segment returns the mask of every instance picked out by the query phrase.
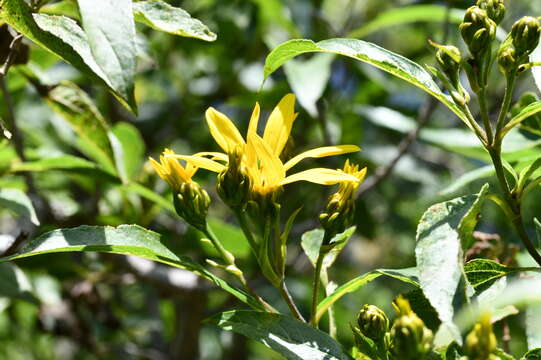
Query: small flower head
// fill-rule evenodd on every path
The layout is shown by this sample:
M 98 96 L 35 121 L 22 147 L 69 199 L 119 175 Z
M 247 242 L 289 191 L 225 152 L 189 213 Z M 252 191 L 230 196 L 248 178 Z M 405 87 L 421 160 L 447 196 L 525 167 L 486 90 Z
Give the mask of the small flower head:
M 385 313 L 380 309 L 377 306 L 365 304 L 361 309 L 358 314 L 357 319 L 357 323 L 359 327 L 360 332 L 365 336 L 375 341 L 383 341 L 385 335 L 389 328 L 389 321 Z
M 152 158 L 149 158 L 151 164 L 160 177 L 170 185 L 174 192 L 179 190 L 182 184 L 188 182 L 192 182 L 192 178 L 198 169 L 189 163 L 184 167 L 172 156 L 176 154 L 171 150 L 166 148 L 160 156 L 160 163 Z
M 341 171 L 345 174 L 350 175 L 354 180 L 347 180 L 340 183 L 338 191 L 331 195 L 328 200 L 324 211 L 319 218 L 322 226 L 326 233 L 326 239 L 329 240 L 337 234 L 342 232 L 352 223 L 355 207 L 355 203 L 354 199 L 356 191 L 366 175 L 366 168 L 359 170 L 359 166 L 350 164 L 347 159 L 344 167 Z
M 492 20 L 498 25 L 503 19 L 505 15 L 505 7 L 504 0 L 477 0 L 477 6 L 486 11 L 488 17 Z
M 461 23 L 459 27 L 461 34 L 473 57 L 479 59 L 490 49 L 491 42 L 494 40 L 497 26 L 495 22 L 489 18 L 486 11 L 477 6 L 473 6 L 466 10 L 463 22 Z
M 538 19 L 530 16 L 525 16 L 513 24 L 510 35 L 519 58 L 528 55 L 535 50 L 539 42 L 541 34 L 540 24 Z
M 423 321 L 412 311 L 408 301 L 400 296 L 393 305 L 400 316 L 395 321 L 390 331 L 391 347 L 391 353 L 395 359 L 412 360 L 423 360 L 432 347 L 433 334 L 425 325 Z
M 461 55 L 460 51 L 457 47 L 450 45 L 443 45 L 435 43 L 436 42 L 428 41 L 431 45 L 438 49 L 436 53 L 436 59 L 443 73 L 447 76 L 451 83 L 456 89 L 460 89 L 459 78 Z
M 488 360 L 496 359 L 494 352 L 497 348 L 497 341 L 492 329 L 491 318 L 490 314 L 484 314 L 481 318 L 479 322 L 475 324 L 471 332 L 467 335 L 464 347 L 465 352 L 471 359 Z
M 150 163 L 161 178 L 169 183 L 173 191 L 173 201 L 177 214 L 193 226 L 201 230 L 205 227 L 207 214 L 210 203 L 210 198 L 206 191 L 200 187 L 200 185 L 192 180 L 193 175 L 197 172 L 197 168 L 189 163 L 184 168 L 174 156 L 178 156 L 170 149 L 165 149 L 163 153 L 160 157 L 160 163 L 150 157 Z

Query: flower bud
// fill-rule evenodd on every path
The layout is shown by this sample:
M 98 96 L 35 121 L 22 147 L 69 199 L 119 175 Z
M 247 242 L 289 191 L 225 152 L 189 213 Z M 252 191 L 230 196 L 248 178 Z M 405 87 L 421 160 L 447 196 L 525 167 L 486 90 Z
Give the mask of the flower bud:
M 385 335 L 389 328 L 389 321 L 385 313 L 380 309 L 377 306 L 365 304 L 361 309 L 358 314 L 357 319 L 357 323 L 362 334 L 367 337 L 375 341 L 383 341 Z
M 447 45 L 447 46 L 442 45 L 438 45 L 438 50 L 436 53 L 436 59 L 440 67 L 445 74 L 449 79 L 451 83 L 455 88 L 459 88 L 459 76 L 460 66 L 461 54 L 458 48 L 454 46 Z
M 217 188 L 217 192 L 220 197 L 226 204 L 232 208 L 236 208 L 243 207 L 247 202 L 249 198 L 251 184 L 250 179 L 242 168 L 242 149 L 238 147 L 228 155 L 228 168 L 218 175 Z
M 481 318 L 478 323 L 475 324 L 471 332 L 467 335 L 464 347 L 464 351 L 471 359 L 480 360 L 489 360 L 497 358 L 493 354 L 497 347 L 497 341 L 492 329 L 491 318 L 489 314 L 484 314 Z
M 492 20 L 498 25 L 503 19 L 505 15 L 505 7 L 504 0 L 477 0 L 477 6 L 482 9 L 486 11 L 488 17 Z
M 351 165 L 347 160 L 342 171 L 356 177 L 359 181 L 346 181 L 341 183 L 337 192 L 331 195 L 328 200 L 324 212 L 319 215 L 320 224 L 325 231 L 325 239 L 330 241 L 335 235 L 344 231 L 353 221 L 355 206 L 355 193 L 358 187 L 363 180 L 366 173 L 366 168 L 359 170 L 358 165 Z
M 539 42 L 541 34 L 540 25 L 539 20 L 533 17 L 525 16 L 513 24 L 510 34 L 519 59 L 523 56 L 528 55 L 536 48 Z
M 191 225 L 200 230 L 205 230 L 206 219 L 210 202 L 210 198 L 208 194 L 200 185 L 195 182 L 186 182 L 181 184 L 178 192 L 174 193 L 174 203 L 175 209 L 178 215 Z
M 473 6 L 466 10 L 463 22 L 459 25 L 460 32 L 472 55 L 476 58 L 482 57 L 490 48 L 491 42 L 494 40 L 496 31 L 496 23 L 488 17 L 486 11 L 477 6 Z
M 400 296 L 396 301 L 396 307 L 399 313 L 399 317 L 395 321 L 391 329 L 390 334 L 391 348 L 390 350 L 395 359 L 408 360 L 422 360 L 428 354 L 432 347 L 433 334 L 425 325 L 423 321 L 412 311 L 408 301 Z
M 516 70 L 519 64 L 517 60 L 516 52 L 514 46 L 511 44 L 507 44 L 503 43 L 498 52 L 498 66 L 500 71 L 504 74 L 510 73 L 515 70 Z

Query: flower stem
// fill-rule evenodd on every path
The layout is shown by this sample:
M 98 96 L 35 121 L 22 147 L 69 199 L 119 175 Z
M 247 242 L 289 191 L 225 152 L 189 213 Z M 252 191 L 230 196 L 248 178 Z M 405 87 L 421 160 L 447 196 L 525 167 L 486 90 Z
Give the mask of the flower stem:
M 493 138 L 492 127 L 489 116 L 488 108 L 486 98 L 486 87 L 483 87 L 477 95 L 478 95 L 480 110 L 484 128 L 486 133 L 487 143 L 490 144 L 493 142 Z
M 295 303 L 288 290 L 284 280 L 282 280 L 279 287 L 279 290 L 282 297 L 288 306 L 293 316 L 299 320 L 303 322 L 307 322 L 306 321 L 298 309 Z
M 326 254 L 320 251 L 315 265 L 314 275 L 313 280 L 311 312 L 310 324 L 317 328 L 318 326 L 318 322 L 316 318 L 318 298 L 321 270 L 322 272 L 322 266 L 325 255 Z
M 210 240 L 214 247 L 218 252 L 225 263 L 229 266 L 231 266 L 238 270 L 233 272 L 246 291 L 256 299 L 267 311 L 272 312 L 278 312 L 272 306 L 265 301 L 258 295 L 255 292 L 249 285 L 240 269 L 236 266 L 234 258 L 232 254 L 224 248 L 222 244 L 216 236 L 209 225 L 207 223 L 203 232 L 208 239 Z

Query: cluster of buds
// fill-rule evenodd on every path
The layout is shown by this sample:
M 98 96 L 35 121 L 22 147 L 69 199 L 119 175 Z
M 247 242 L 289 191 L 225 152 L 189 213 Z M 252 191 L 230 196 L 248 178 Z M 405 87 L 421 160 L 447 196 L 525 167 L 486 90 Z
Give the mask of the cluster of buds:
M 206 226 L 206 219 L 210 202 L 210 198 L 207 192 L 197 183 L 192 180 L 193 175 L 197 172 L 197 168 L 188 163 L 184 168 L 175 157 L 175 153 L 169 149 L 165 149 L 163 153 L 160 157 L 160 162 L 150 158 L 150 163 L 161 178 L 167 182 L 172 188 L 174 200 L 174 206 L 178 215 L 191 225 L 200 230 L 204 230 Z
M 529 56 L 535 49 L 538 45 L 541 34 L 541 27 L 538 19 L 528 16 L 527 16 L 520 19 L 513 24 L 511 31 L 500 47 L 498 54 L 498 64 L 501 72 L 505 74 L 514 72 L 518 69 L 520 65 L 527 63 L 529 60 Z
M 400 296 L 393 305 L 400 316 L 394 322 L 390 332 L 391 345 L 390 346 L 390 351 L 394 359 L 409 360 L 421 360 L 426 358 L 432 347 L 433 334 L 425 325 L 423 321 L 412 311 L 408 301 Z
M 459 25 L 460 32 L 472 55 L 475 60 L 481 60 L 486 53 L 490 51 L 491 44 L 495 37 L 497 25 L 488 15 L 487 11 L 476 5 L 468 8 L 465 14 L 463 22 Z
M 366 168 L 359 170 L 359 165 L 351 165 L 347 160 L 342 171 L 345 173 L 352 175 L 358 179 L 358 181 L 349 181 L 340 183 L 338 191 L 331 195 L 328 200 L 324 212 L 319 215 L 320 224 L 325 231 L 325 239 L 330 240 L 336 235 L 344 231 L 353 221 L 355 206 L 355 194 L 366 173 Z
M 497 348 L 497 341 L 491 323 L 491 318 L 489 314 L 484 314 L 481 318 L 479 322 L 475 324 L 471 332 L 467 335 L 464 350 L 466 354 L 470 359 L 481 360 L 496 360 L 500 358 L 494 354 Z
M 250 179 L 242 167 L 242 162 L 243 150 L 239 145 L 233 151 L 228 154 L 228 167 L 218 175 L 217 182 L 217 192 L 221 199 L 231 208 L 243 208 L 249 199 L 251 187 Z

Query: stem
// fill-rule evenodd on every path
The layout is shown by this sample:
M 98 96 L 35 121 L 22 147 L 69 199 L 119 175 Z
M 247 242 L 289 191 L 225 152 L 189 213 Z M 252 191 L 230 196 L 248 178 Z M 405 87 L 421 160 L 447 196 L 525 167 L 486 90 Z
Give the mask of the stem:
M 511 221 L 516 231 L 528 252 L 537 263 L 541 266 L 541 256 L 537 251 L 534 244 L 530 239 L 525 229 L 521 212 L 520 199 L 511 191 L 507 180 L 502 162 L 501 153 L 501 146 L 503 138 L 502 131 L 505 125 L 506 116 L 509 110 L 516 78 L 516 70 L 506 75 L 506 88 L 503 103 L 497 120 L 495 133 L 493 142 L 485 146 L 491 157 L 496 173 L 497 178 L 500 184 L 506 202 L 513 214 Z
M 207 222 L 203 232 L 205 235 L 211 242 L 220 255 L 220 256 L 227 265 L 234 267 L 238 270 L 238 268 L 235 263 L 233 255 L 225 249 L 210 227 Z M 258 295 L 255 292 L 249 285 L 244 276 L 242 272 L 239 269 L 238 273 L 236 270 L 234 273 L 246 291 L 256 298 L 257 301 L 266 309 L 270 312 L 278 312 L 272 306 L 265 301 Z
M 257 243 L 250 229 L 249 225 L 248 220 L 246 217 L 246 212 L 241 210 L 242 209 L 233 209 L 235 215 L 244 234 L 248 241 L 251 248 L 255 255 L 258 255 L 256 254 L 255 254 L 257 247 Z
M 320 282 L 320 276 L 322 268 L 323 261 L 326 254 L 320 251 L 316 263 L 314 273 L 313 281 L 312 285 L 313 285 L 312 295 L 311 312 L 310 324 L 317 328 L 318 324 L 316 317 L 318 299 L 318 295 Z
M 494 143 L 500 142 L 504 139 L 500 139 L 501 131 L 505 124 L 505 119 L 509 110 L 510 104 L 511 102 L 516 79 L 516 70 L 506 76 L 506 86 L 504 98 L 503 102 L 498 118 L 496 125 L 495 139 Z
M 303 322 L 306 322 L 296 305 L 288 290 L 284 280 L 282 280 L 280 284 L 279 290 L 282 297 L 285 301 L 294 317 Z
M 477 94 L 480 108 L 480 111 L 487 139 L 487 143 L 490 144 L 493 142 L 492 126 L 490 122 L 487 104 L 486 99 L 486 87 L 483 87 L 479 93 Z

